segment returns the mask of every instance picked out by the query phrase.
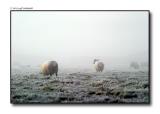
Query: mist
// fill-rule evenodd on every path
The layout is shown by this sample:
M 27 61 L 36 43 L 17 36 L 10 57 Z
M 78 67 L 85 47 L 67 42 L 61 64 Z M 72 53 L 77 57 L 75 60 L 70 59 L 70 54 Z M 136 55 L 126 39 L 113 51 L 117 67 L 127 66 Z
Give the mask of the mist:
M 138 11 L 101 11 L 103 12 L 97 11 L 60 11 L 28 11 L 20 12 L 22 11 L 11 12 L 11 52 L 12 66 L 17 65 L 25 65 L 38 66 L 45 61 L 50 60 L 54 60 L 58 62 L 61 68 L 91 68 L 93 63 L 93 59 L 97 58 L 104 62 L 105 66 L 105 69 L 110 68 L 114 68 L 128 66 L 130 62 L 134 61 L 141 62 L 148 62 L 148 43 L 149 38 L 148 34 L 149 30 L 148 25 L 148 12 Z

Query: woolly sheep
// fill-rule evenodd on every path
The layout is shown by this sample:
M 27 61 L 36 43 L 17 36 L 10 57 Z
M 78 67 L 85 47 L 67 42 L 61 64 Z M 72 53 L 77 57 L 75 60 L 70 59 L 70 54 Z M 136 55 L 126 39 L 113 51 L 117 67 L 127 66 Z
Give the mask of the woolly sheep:
M 50 76 L 54 74 L 55 73 L 57 77 L 58 69 L 58 63 L 55 61 L 50 61 L 43 63 L 41 66 L 41 70 L 43 75 L 50 75 Z
M 104 65 L 102 61 L 101 63 L 98 59 L 94 59 L 93 65 L 94 63 L 95 67 L 94 65 L 96 71 L 98 72 L 102 72 L 104 68 Z
M 137 62 L 132 62 L 130 65 L 130 67 L 135 69 L 139 69 L 140 66 L 139 65 Z

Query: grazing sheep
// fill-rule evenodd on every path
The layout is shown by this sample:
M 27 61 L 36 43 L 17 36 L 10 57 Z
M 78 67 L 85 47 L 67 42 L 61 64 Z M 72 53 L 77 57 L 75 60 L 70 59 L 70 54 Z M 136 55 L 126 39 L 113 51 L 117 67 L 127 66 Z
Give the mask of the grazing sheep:
M 102 72 L 104 68 L 104 65 L 102 61 L 101 63 L 98 59 L 94 59 L 93 65 L 94 63 L 95 67 L 95 68 L 97 72 Z
M 130 67 L 135 69 L 139 69 L 140 66 L 139 65 L 137 62 L 132 62 L 130 65 Z
M 50 75 L 50 76 L 55 73 L 57 77 L 58 69 L 58 63 L 55 61 L 49 61 L 44 63 L 41 65 L 42 74 L 45 75 Z

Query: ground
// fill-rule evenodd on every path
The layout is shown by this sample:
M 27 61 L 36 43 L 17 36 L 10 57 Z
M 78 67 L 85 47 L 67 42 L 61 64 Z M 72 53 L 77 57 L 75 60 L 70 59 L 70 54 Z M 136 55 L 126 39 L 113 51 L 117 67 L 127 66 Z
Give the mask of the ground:
M 36 71 L 32 71 L 32 73 L 28 72 L 23 72 L 16 70 L 12 70 L 11 77 L 11 103 L 16 104 L 45 103 L 101 103 L 114 104 L 127 103 L 137 103 L 148 104 L 150 99 L 149 92 L 149 79 L 148 72 L 146 71 L 141 70 L 135 71 L 118 71 L 114 70 L 101 72 L 100 73 L 92 72 L 87 72 L 84 70 L 76 72 L 71 72 L 63 71 L 63 70 L 59 73 L 57 77 L 55 75 L 49 76 L 44 76 L 40 73 Z

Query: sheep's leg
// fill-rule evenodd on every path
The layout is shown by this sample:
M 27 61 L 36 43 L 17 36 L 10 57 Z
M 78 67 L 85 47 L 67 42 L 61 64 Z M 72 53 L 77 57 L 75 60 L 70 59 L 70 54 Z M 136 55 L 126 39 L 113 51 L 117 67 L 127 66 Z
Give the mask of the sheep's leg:
M 58 75 L 56 72 L 56 77 Z

